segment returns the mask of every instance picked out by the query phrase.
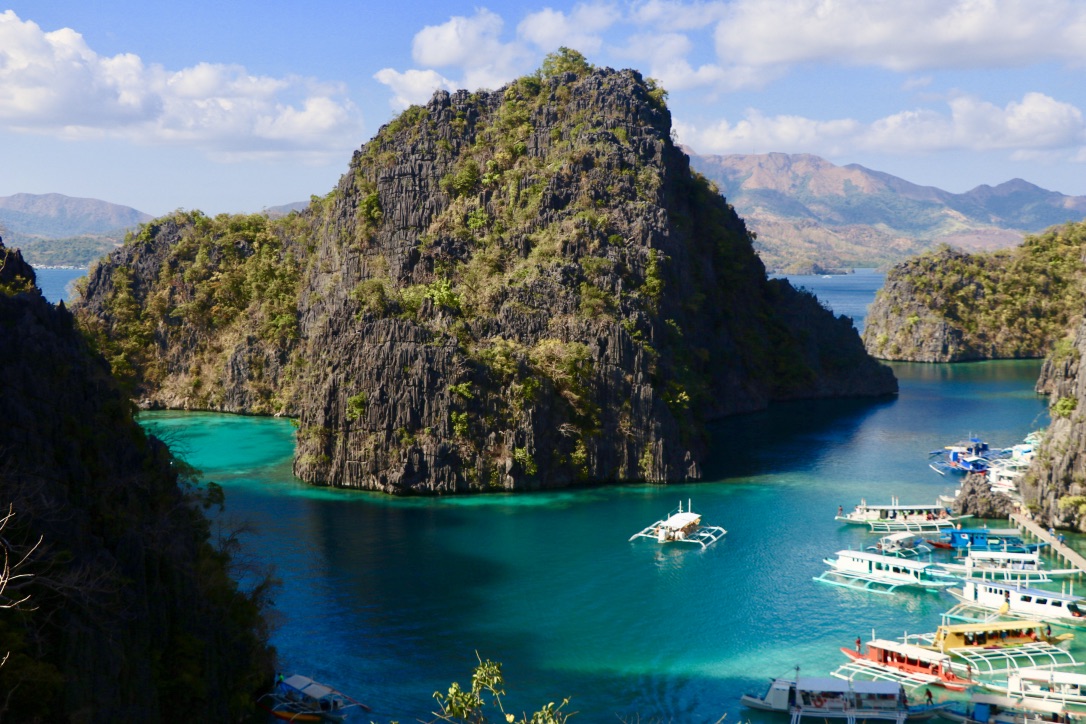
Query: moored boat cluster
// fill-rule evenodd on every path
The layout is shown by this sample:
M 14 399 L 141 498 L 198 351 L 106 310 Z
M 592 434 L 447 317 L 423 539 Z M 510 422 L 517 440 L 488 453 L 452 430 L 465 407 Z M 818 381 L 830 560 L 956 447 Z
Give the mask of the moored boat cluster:
M 814 580 L 865 592 L 893 596 L 905 591 L 951 596 L 956 601 L 942 614 L 942 623 L 935 632 L 892 639 L 875 637 L 841 649 L 848 660 L 824 677 L 796 676 L 774 679 L 765 694 L 744 696 L 741 703 L 751 708 L 788 714 L 794 723 L 803 718 L 904 721 L 939 716 L 958 723 L 999 724 L 1086 719 L 1086 668 L 1069 650 L 1076 631 L 1086 627 L 1086 601 L 1071 590 L 1049 590 L 1047 584 L 1066 586 L 1065 578 L 1086 572 L 1077 568 L 1050 568 L 1042 557 L 1043 542 L 1027 542 L 1018 528 L 965 527 L 970 516 L 953 515 L 945 498 L 933 504 L 904 504 L 893 498 L 889 504 L 869 504 L 864 499 L 849 513 L 839 506 L 837 520 L 882 535 L 864 550 L 841 550 L 825 561 L 829 569 Z M 974 438 L 968 444 L 948 446 L 946 466 L 956 472 L 972 472 L 967 466 L 981 465 L 1003 488 L 1030 455 L 1037 438 L 996 453 Z

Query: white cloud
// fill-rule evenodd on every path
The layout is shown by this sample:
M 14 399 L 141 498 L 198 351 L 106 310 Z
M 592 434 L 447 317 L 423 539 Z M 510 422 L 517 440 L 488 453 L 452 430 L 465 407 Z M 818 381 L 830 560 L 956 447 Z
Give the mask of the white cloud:
M 930 76 L 913 76 L 906 79 L 902 85 L 902 90 L 907 91 L 917 91 L 930 86 L 934 79 Z
M 61 135 L 68 138 L 117 137 L 145 144 L 184 144 L 218 155 L 271 156 L 298 154 L 312 160 L 314 155 L 339 154 L 357 144 L 362 118 L 340 87 L 297 77 L 276 78 L 251 75 L 241 66 L 204 63 L 172 72 L 158 65 L 147 66 L 134 53 L 103 57 L 94 52 L 79 33 L 67 28 L 45 33 L 35 22 L 23 21 L 11 10 L 0 14 L 0 125 L 14 130 Z
M 790 115 L 766 116 L 755 110 L 748 110 L 743 120 L 734 122 L 723 120 L 704 128 L 677 122 L 676 129 L 681 142 L 703 153 L 808 152 L 828 156 L 836 156 L 861 150 L 893 154 L 921 153 L 960 150 L 980 152 L 1006 151 L 1015 159 L 1060 157 L 1072 159 L 1086 142 L 1086 122 L 1080 109 L 1041 93 L 1031 92 L 1003 107 L 964 95 L 949 101 L 949 114 L 927 109 L 906 111 L 885 117 L 866 125 L 852 119 L 818 120 Z
M 481 56 L 501 45 L 499 38 L 505 24 L 500 16 L 482 7 L 473 17 L 454 16 L 441 25 L 425 27 L 414 36 L 412 47 L 413 58 L 420 64 L 440 67 L 457 65 L 464 66 L 478 63 Z
M 687 31 L 708 28 L 727 16 L 727 5 L 723 2 L 699 2 L 687 3 L 674 0 L 649 0 L 633 5 L 628 18 L 637 25 L 649 27 L 658 32 Z
M 436 90 L 443 89 L 452 91 L 456 88 L 451 81 L 435 71 L 431 70 L 408 70 L 402 73 L 386 67 L 374 75 L 375 79 L 388 86 L 393 91 L 394 95 L 389 104 L 396 110 L 402 110 L 413 104 L 421 104 L 427 102 Z
M 588 5 L 580 4 L 569 14 L 549 8 L 529 15 L 517 26 L 518 37 L 528 41 L 544 51 L 552 51 L 562 46 L 570 47 L 584 53 L 595 53 L 601 48 L 603 40 L 600 34 L 618 21 L 622 14 L 612 5 Z
M 911 0 L 907 3 L 888 0 L 736 0 L 716 30 L 716 50 L 722 61 L 743 65 L 761 66 L 816 61 L 881 67 L 904 72 L 937 68 L 1011 67 L 1051 60 L 1080 63 L 1086 59 L 1086 46 L 1080 41 L 1086 31 L 1086 5 L 1076 0 L 1051 0 L 1041 3 L 1031 0 Z
M 413 59 L 422 66 L 453 67 L 459 68 L 463 74 L 461 80 L 453 83 L 458 86 L 471 89 L 499 87 L 527 70 L 534 57 L 521 43 L 504 43 L 501 38 L 505 23 L 500 16 L 484 8 L 479 8 L 472 17 L 454 16 L 441 25 L 425 27 L 414 36 L 412 47 Z
M 904 112 L 878 120 L 871 125 L 858 145 L 867 149 L 901 153 L 912 151 L 927 152 L 954 149 L 966 149 L 976 151 L 1009 150 L 1019 154 L 1027 152 L 1069 148 L 1086 142 L 1086 124 L 1081 111 L 1073 105 L 1056 100 L 1042 93 L 1025 93 L 1021 101 L 1013 101 L 1002 107 L 966 95 L 949 100 L 950 115 L 946 116 L 930 110 Z
M 748 110 L 744 119 L 734 123 L 723 120 L 705 129 L 677 122 L 675 126 L 680 142 L 704 153 L 762 153 L 774 151 L 789 152 L 820 152 L 826 155 L 833 155 L 850 141 L 861 128 L 861 124 L 851 119 L 821 121 L 790 115 L 766 116 L 755 110 Z

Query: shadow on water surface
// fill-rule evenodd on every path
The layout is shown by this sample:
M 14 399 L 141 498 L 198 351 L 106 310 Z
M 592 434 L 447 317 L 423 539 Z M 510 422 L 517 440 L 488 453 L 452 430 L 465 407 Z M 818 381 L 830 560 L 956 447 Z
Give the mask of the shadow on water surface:
M 867 418 L 897 401 L 892 397 L 790 401 L 773 403 L 766 410 L 731 417 L 716 421 L 709 426 L 710 452 L 704 467 L 704 478 L 709 481 L 751 477 L 810 467 L 814 458 L 832 453 L 834 446 L 856 434 Z

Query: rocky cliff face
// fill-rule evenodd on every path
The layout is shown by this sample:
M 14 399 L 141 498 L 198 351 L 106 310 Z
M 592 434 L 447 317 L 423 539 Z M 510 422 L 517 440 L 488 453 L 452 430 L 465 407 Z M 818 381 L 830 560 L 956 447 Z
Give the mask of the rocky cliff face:
M 863 336 L 865 346 L 870 354 L 883 359 L 928 362 L 953 362 L 987 359 L 1039 358 L 1045 356 L 1081 315 L 1086 264 L 1082 260 L 1086 245 L 1086 223 L 1058 226 L 1040 235 L 1028 237 L 1021 247 L 1005 252 L 966 254 L 947 248 L 913 258 L 892 268 L 869 311 Z
M 953 506 L 956 513 L 961 514 L 970 514 L 977 518 L 992 519 L 1006 519 L 1012 513 L 1016 511 L 1016 504 L 1010 497 L 1002 493 L 993 492 L 986 476 L 979 474 L 968 474 L 963 481 L 959 494 Z
M 261 215 L 209 218 L 197 211 L 175 213 L 146 225 L 106 262 L 93 267 L 73 309 L 131 393 L 146 408 L 203 409 L 254 414 L 296 414 L 290 395 L 290 362 L 297 343 L 297 294 L 301 270 L 297 258 L 305 253 L 306 233 L 293 217 L 274 224 Z
M 252 694 L 272 672 L 260 615 L 260 595 L 241 594 L 225 570 L 229 557 L 208 545 L 208 523 L 200 509 L 200 495 L 160 441 L 144 436 L 103 360 L 88 349 L 69 312 L 46 302 L 34 285 L 34 273 L 18 253 L 0 245 L 0 407 L 0 511 L 15 513 L 3 526 L 3 543 L 12 563 L 32 552 L 16 573 L 32 576 L 9 582 L 4 603 L 30 596 L 20 610 L 5 610 L 0 632 L 0 652 L 11 653 L 0 670 L 0 717 L 14 721 L 232 721 L 251 707 Z
M 1071 338 L 1062 341 L 1045 361 L 1037 385 L 1038 391 L 1049 394 L 1049 409 L 1051 421 L 1042 444 L 1021 488 L 1024 500 L 1046 524 L 1062 528 L 1086 530 L 1086 387 L 1086 375 L 1082 375 L 1081 361 L 1086 349 L 1086 323 L 1080 323 Z
M 496 92 L 437 94 L 427 105 L 410 108 L 355 154 L 338 187 L 283 226 L 271 221 L 272 234 L 297 251 L 300 268 L 296 300 L 297 342 L 280 361 L 277 398 L 293 400 L 300 421 L 295 473 L 313 483 L 411 493 L 533 489 L 597 481 L 698 479 L 705 450 L 704 422 L 717 416 L 761 408 L 773 399 L 841 395 L 885 395 L 897 391 L 892 373 L 866 356 L 850 323 L 825 311 L 813 297 L 766 278 L 745 226 L 708 181 L 690 172 L 688 158 L 673 145 L 663 93 L 635 72 L 590 68 L 575 56 L 550 58 L 542 71 Z M 121 270 L 118 256 L 88 284 L 85 306 L 103 330 L 115 328 L 117 301 L 104 292 Z M 168 404 L 149 374 L 146 394 Z M 134 367 L 148 369 L 168 355 L 160 351 Z M 169 378 L 185 366 L 180 358 L 167 364 Z M 219 386 L 211 366 L 204 381 Z M 169 246 L 160 232 L 148 242 Z

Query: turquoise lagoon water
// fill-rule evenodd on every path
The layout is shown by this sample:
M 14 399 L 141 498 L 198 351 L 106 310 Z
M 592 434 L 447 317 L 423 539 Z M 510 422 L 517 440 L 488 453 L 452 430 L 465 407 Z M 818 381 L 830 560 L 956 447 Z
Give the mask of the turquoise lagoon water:
M 612 487 L 548 493 L 432 499 L 397 499 L 377 494 L 309 488 L 291 476 L 292 425 L 289 420 L 178 412 L 147 413 L 141 420 L 228 493 L 223 521 L 252 523 L 245 550 L 258 561 L 274 564 L 283 584 L 276 600 L 274 641 L 285 671 L 305 673 L 353 694 L 375 708 L 363 721 L 430 720 L 431 694 L 457 680 L 467 686 L 476 655 L 503 662 L 511 710 L 526 711 L 569 695 L 578 722 L 699 722 L 764 720 L 739 706 L 738 697 L 801 665 L 805 673 L 826 674 L 846 659 L 837 649 L 876 631 L 881 637 L 933 630 L 952 600 L 944 594 L 865 595 L 811 581 L 825 569 L 822 559 L 843 548 L 871 545 L 874 537 L 833 521 L 837 506 L 869 501 L 930 501 L 953 485 L 927 468 L 927 452 L 972 433 L 1000 445 L 1013 443 L 1046 422 L 1045 401 L 1031 391 L 1040 363 L 1016 361 L 957 365 L 895 365 L 902 393 L 892 400 L 787 403 L 715 424 L 706 482 L 685 485 Z M 728 536 L 706 551 L 627 539 L 689 498 L 707 523 L 727 527 Z

